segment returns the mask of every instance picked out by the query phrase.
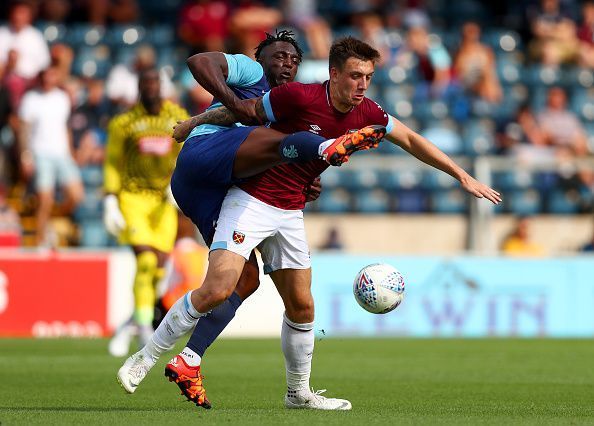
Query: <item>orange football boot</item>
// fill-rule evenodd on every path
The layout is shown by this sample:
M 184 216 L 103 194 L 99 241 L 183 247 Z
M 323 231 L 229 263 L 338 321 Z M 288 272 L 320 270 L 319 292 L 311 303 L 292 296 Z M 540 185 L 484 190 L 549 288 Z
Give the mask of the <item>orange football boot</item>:
M 370 149 L 378 147 L 380 140 L 386 135 L 386 127 L 379 125 L 371 125 L 358 130 L 352 130 L 345 134 L 335 139 L 322 153 L 322 158 L 332 166 L 339 166 L 349 160 L 350 155 L 357 151 Z
M 200 372 L 200 366 L 194 367 L 188 366 L 182 357 L 178 355 L 173 357 L 169 363 L 165 366 L 165 376 L 168 377 L 170 382 L 175 382 L 181 391 L 181 394 L 185 396 L 188 400 L 193 402 L 198 406 L 204 407 L 206 409 L 210 409 L 211 405 L 206 396 L 206 392 L 202 382 L 203 377 Z

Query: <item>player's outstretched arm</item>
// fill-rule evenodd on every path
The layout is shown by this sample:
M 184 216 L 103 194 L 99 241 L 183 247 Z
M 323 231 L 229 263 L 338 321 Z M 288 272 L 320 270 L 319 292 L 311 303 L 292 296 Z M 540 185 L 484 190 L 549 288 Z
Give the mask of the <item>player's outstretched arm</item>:
M 224 54 L 220 52 L 204 52 L 189 57 L 186 62 L 189 69 L 197 82 L 225 106 L 233 112 L 237 118 L 236 122 L 250 122 L 255 120 L 253 108 L 250 108 L 240 100 L 229 86 L 227 80 L 229 73 L 229 65 Z
M 237 122 L 241 122 L 234 112 L 225 107 L 221 107 L 211 109 L 184 121 L 179 121 L 174 127 L 173 137 L 179 143 L 184 142 L 193 128 L 203 124 L 210 124 L 224 126 L 229 126 Z M 254 114 L 259 120 L 258 124 L 266 121 L 266 115 L 262 100 L 262 98 L 241 100 L 246 108 L 250 108 L 254 110 Z M 255 124 L 248 122 L 243 122 L 243 124 Z
M 391 142 L 401 147 L 406 151 L 425 163 L 430 165 L 447 173 L 458 180 L 464 189 L 478 198 L 485 198 L 497 205 L 502 200 L 500 194 L 496 191 L 478 181 L 471 176 L 458 165 L 448 156 L 428 140 L 415 132 L 393 117 L 391 117 L 393 124 L 392 130 L 384 137 Z

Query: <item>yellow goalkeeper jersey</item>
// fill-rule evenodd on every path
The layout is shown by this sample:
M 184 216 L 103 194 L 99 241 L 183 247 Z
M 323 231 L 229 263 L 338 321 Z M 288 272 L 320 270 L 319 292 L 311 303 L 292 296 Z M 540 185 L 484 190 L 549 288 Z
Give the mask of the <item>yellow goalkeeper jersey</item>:
M 149 192 L 155 194 L 163 194 L 169 183 L 171 175 L 175 166 L 176 159 L 182 145 L 175 142 L 172 137 L 173 127 L 178 120 L 186 120 L 189 116 L 186 110 L 170 101 L 164 100 L 159 115 L 150 115 L 140 102 L 127 112 L 115 116 L 109 123 L 104 174 L 104 189 L 106 193 L 120 193 L 120 191 L 137 192 Z

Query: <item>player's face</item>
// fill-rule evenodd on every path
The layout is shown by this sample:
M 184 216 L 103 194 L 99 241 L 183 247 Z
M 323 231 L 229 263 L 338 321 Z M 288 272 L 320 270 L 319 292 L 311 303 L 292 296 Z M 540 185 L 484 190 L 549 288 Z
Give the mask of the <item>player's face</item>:
M 151 71 L 142 75 L 139 81 L 139 89 L 140 97 L 142 101 L 156 101 L 160 99 L 160 77 L 158 71 Z
M 299 64 L 299 57 L 293 45 L 287 42 L 276 42 L 263 49 L 260 59 L 264 72 L 271 87 L 276 87 L 294 80 Z
M 371 61 L 367 61 L 352 57 L 345 62 L 342 70 L 332 67 L 330 70 L 330 80 L 335 89 L 335 93 L 339 96 L 337 100 L 343 105 L 356 106 L 362 102 L 371 81 L 372 76 L 374 72 L 374 63 Z

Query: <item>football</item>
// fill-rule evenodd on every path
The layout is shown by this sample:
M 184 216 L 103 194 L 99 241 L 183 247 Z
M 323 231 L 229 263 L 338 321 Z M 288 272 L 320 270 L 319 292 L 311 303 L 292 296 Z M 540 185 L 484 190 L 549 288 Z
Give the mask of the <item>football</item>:
M 405 285 L 403 276 L 397 269 L 388 264 L 377 263 L 366 266 L 360 270 L 355 279 L 353 286 L 353 292 L 356 300 L 360 306 L 369 312 L 376 314 L 383 314 L 391 311 L 400 305 L 404 298 Z

